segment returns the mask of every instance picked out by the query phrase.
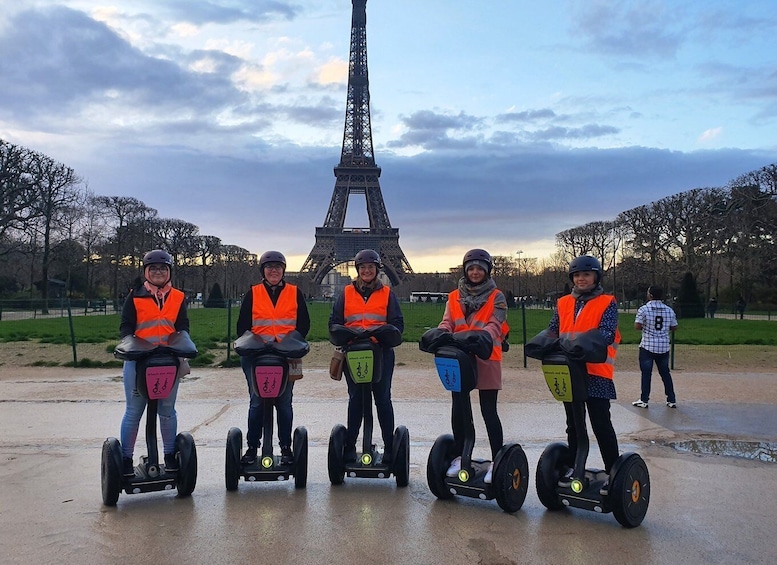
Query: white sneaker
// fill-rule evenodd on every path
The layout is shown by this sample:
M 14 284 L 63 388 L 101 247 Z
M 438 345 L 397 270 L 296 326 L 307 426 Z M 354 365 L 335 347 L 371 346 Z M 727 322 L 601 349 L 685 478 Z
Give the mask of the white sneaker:
M 648 408 L 648 403 L 643 401 L 641 399 L 631 403 L 633 406 L 643 408 Z
M 489 466 L 486 474 L 484 478 L 484 483 L 489 484 L 491 484 L 492 480 L 493 468 L 493 461 Z
M 461 469 L 461 456 L 457 456 L 452 462 L 446 473 L 446 475 L 450 477 L 454 477 L 458 475 L 458 474 Z

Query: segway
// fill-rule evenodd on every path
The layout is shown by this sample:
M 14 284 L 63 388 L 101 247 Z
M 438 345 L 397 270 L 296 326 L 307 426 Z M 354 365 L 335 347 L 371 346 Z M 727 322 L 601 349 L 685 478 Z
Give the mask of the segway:
M 632 528 L 641 524 L 648 510 L 650 495 L 650 482 L 648 468 L 643 459 L 636 453 L 624 453 L 615 461 L 609 474 L 603 470 L 585 467 L 589 451 L 589 442 L 585 419 L 585 401 L 587 397 L 587 373 L 586 362 L 604 362 L 607 357 L 607 345 L 598 331 L 583 333 L 572 339 L 559 339 L 549 335 L 545 330 L 526 344 L 526 355 L 541 360 L 546 383 L 555 399 L 564 402 L 571 402 L 577 442 L 577 453 L 571 453 L 567 444 L 559 442 L 548 445 L 539 460 L 536 472 L 536 490 L 541 503 L 549 510 L 573 507 L 601 513 L 612 513 L 622 526 Z M 608 488 L 601 490 L 607 482 Z
M 167 398 L 176 382 L 180 362 L 179 358 L 194 358 L 198 352 L 187 332 L 181 331 L 170 334 L 166 346 L 156 345 L 133 335 L 125 337 L 115 349 L 114 356 L 122 360 L 136 361 L 136 388 L 138 393 L 147 400 L 145 432 L 148 455 L 140 458 L 139 464 L 134 466 L 134 477 L 123 477 L 123 459 L 120 441 L 114 437 L 106 438 L 102 448 L 101 475 L 103 503 L 107 506 L 115 506 L 122 490 L 131 494 L 177 489 L 179 497 L 189 496 L 195 488 L 197 475 L 197 456 L 194 440 L 188 432 L 179 433 L 176 437 L 176 455 L 179 465 L 179 471 L 169 473 L 159 461 L 157 431 L 157 416 L 158 400 Z
M 341 485 L 346 475 L 353 478 L 370 478 L 387 479 L 394 475 L 398 487 L 406 487 L 409 483 L 409 433 L 406 427 L 401 425 L 394 430 L 391 460 L 384 463 L 385 453 L 380 453 L 372 442 L 373 424 L 372 399 L 372 385 L 380 380 L 382 375 L 382 347 L 397 347 L 402 341 L 401 332 L 391 324 L 385 324 L 371 330 L 359 331 L 340 325 L 333 325 L 330 329 L 330 342 L 343 349 L 345 356 L 345 369 L 347 376 L 358 386 L 363 408 L 362 451 L 357 453 L 355 462 L 345 461 L 344 452 L 347 430 L 342 424 L 335 425 L 331 431 L 328 448 L 328 474 L 332 485 Z
M 285 465 L 281 455 L 273 455 L 273 423 L 276 399 L 281 396 L 289 382 L 289 359 L 300 359 L 309 352 L 309 345 L 298 331 L 292 331 L 279 342 L 264 342 L 260 336 L 248 331 L 235 341 L 234 348 L 238 355 L 251 359 L 251 377 L 248 381 L 251 392 L 259 397 L 263 403 L 262 442 L 261 454 L 252 464 L 245 464 L 241 461 L 242 431 L 235 426 L 228 431 L 226 444 L 225 481 L 227 491 L 236 491 L 241 477 L 247 482 L 268 481 L 286 481 L 294 477 L 295 488 L 301 489 L 306 487 L 308 467 L 308 435 L 305 427 L 294 428 L 292 442 L 293 463 Z
M 473 419 L 470 392 L 476 388 L 477 378 L 476 356 L 487 360 L 492 354 L 492 338 L 486 331 L 476 330 L 454 333 L 435 328 L 426 332 L 420 339 L 419 346 L 421 350 L 435 355 L 435 365 L 442 384 L 460 403 L 466 423 L 463 451 L 461 455 L 461 469 L 455 477 L 447 477 L 447 471 L 457 454 L 453 435 L 445 434 L 438 437 L 431 448 L 427 463 L 427 482 L 432 493 L 439 499 L 448 499 L 459 496 L 489 500 L 495 499 L 500 508 L 509 513 L 517 512 L 524 503 L 528 488 L 528 462 L 522 447 L 517 443 L 504 444 L 496 455 L 493 463 L 492 482 L 486 483 L 484 478 L 492 461 L 472 457 L 475 440 L 475 429 Z

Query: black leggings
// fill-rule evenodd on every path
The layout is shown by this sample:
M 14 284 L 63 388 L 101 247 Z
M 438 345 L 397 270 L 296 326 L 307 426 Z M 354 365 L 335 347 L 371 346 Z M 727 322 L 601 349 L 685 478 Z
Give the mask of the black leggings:
M 492 458 L 494 458 L 503 445 L 503 428 L 497 412 L 497 402 L 498 390 L 479 390 L 479 400 L 481 412 L 488 435 Z M 464 412 L 461 393 L 452 393 L 452 426 L 457 455 L 464 451 L 464 437 L 470 428 L 474 438 L 474 424 L 470 415 Z
M 619 455 L 619 449 L 616 435 L 611 421 L 610 410 L 610 399 L 590 397 L 585 401 L 592 429 L 597 441 L 606 471 L 608 474 Z M 573 463 L 577 447 L 577 439 L 571 403 L 565 402 L 564 406 L 567 419 L 567 430 L 568 442 L 572 458 L 570 467 Z

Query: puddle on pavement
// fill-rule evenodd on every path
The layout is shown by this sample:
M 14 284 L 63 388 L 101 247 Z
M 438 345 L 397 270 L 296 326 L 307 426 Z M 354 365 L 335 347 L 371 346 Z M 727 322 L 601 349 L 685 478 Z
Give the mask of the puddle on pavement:
M 679 451 L 706 454 L 712 454 L 737 457 L 768 462 L 777 462 L 777 443 L 767 442 L 744 441 L 728 440 L 687 440 L 689 441 L 671 442 L 668 445 Z

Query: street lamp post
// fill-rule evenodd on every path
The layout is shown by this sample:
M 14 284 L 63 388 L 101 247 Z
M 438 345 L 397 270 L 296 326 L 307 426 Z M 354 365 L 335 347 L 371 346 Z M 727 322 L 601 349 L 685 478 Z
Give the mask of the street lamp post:
M 520 281 L 521 271 L 520 266 L 521 256 L 524 252 L 521 250 L 516 251 L 516 253 L 518 257 L 518 260 L 517 265 L 518 263 L 517 278 L 517 301 L 520 302 L 521 295 L 520 286 Z

